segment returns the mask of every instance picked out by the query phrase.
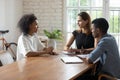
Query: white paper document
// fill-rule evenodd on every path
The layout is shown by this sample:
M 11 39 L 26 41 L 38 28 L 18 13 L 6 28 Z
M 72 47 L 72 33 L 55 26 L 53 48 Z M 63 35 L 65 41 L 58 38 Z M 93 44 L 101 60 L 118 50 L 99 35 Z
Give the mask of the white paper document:
M 75 54 L 67 51 L 62 51 L 63 54 Z
M 64 63 L 69 64 L 71 64 L 74 63 L 72 64 L 77 63 L 82 63 L 84 61 L 78 57 L 74 56 L 75 57 L 61 57 L 61 59 Z

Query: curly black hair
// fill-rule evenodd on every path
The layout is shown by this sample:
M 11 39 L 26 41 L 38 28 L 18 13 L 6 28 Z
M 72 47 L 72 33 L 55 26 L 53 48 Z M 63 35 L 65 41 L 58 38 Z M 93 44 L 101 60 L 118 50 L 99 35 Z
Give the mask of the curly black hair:
M 23 15 L 21 19 L 20 19 L 18 23 L 18 27 L 20 28 L 21 32 L 23 32 L 24 35 L 27 35 L 29 31 L 30 24 L 32 24 L 36 19 L 37 21 L 37 17 L 33 14 L 27 14 Z

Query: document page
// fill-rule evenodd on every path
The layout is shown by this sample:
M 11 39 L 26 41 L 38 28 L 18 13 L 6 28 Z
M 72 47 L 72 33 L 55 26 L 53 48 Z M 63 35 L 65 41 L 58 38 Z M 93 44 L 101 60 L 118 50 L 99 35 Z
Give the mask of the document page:
M 88 54 L 80 54 L 78 55 L 77 56 L 77 57 L 82 58 L 86 58 L 90 55 Z
M 61 59 L 64 63 L 68 64 L 72 63 L 70 64 L 75 63 L 82 63 L 84 61 L 78 57 L 74 56 L 75 57 L 61 57 Z
M 67 51 L 62 51 L 62 53 L 67 55 L 71 54 L 75 54 L 76 53 L 72 53 Z

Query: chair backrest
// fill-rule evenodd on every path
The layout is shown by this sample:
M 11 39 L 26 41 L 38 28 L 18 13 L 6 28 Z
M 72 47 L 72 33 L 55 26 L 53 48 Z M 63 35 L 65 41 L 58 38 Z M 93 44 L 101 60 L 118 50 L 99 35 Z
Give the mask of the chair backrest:
M 99 72 L 98 79 L 99 80 L 103 80 L 103 78 L 105 78 L 109 80 L 120 80 L 112 76 L 106 74 L 100 73 Z M 98 58 L 98 61 L 95 63 L 93 71 L 93 75 L 94 75 L 98 74 L 98 70 L 97 69 L 99 63 L 100 65 L 99 60 Z
M 116 78 L 106 74 L 100 74 L 98 78 L 98 80 L 102 80 L 102 78 L 106 78 L 110 80 L 120 80 Z
M 4 65 L 9 64 L 14 62 L 13 58 L 9 52 L 3 52 L 1 53 L 0 54 L 0 60 L 3 66 Z
M 17 43 L 13 42 L 9 42 L 11 43 L 6 43 L 5 48 L 6 46 L 6 51 L 10 52 L 10 53 L 14 60 L 16 60 L 16 53 Z

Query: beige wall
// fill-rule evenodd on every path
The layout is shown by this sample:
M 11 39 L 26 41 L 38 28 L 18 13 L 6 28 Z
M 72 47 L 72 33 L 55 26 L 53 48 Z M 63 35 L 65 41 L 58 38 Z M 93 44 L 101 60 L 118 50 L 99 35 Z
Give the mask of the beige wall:
M 44 29 L 50 30 L 55 29 L 57 29 L 55 28 L 62 30 L 63 32 L 63 1 L 65 0 L 23 0 L 23 12 L 24 14 L 29 13 L 33 13 L 37 16 L 39 23 L 39 28 L 40 26 L 38 34 L 40 35 L 44 35 L 43 32 Z M 62 50 L 63 48 L 63 41 L 57 41 L 57 48 L 58 50 Z

